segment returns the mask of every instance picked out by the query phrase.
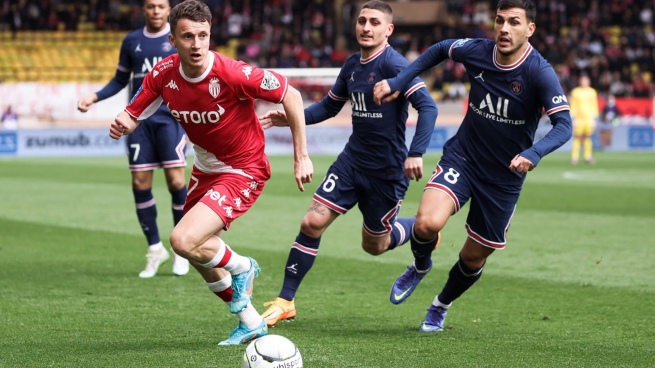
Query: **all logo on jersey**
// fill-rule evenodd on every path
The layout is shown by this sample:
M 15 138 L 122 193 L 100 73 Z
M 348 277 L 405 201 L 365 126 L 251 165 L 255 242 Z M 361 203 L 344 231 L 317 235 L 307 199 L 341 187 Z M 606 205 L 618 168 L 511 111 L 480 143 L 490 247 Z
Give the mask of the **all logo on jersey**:
M 373 84 L 375 82 L 376 78 L 376 76 L 374 72 L 373 72 L 369 74 L 368 79 L 368 84 Z
M 276 76 L 267 70 L 265 70 L 264 73 L 264 77 L 262 80 L 260 87 L 261 88 L 265 90 L 274 90 L 280 87 L 280 83 Z
M 164 58 L 161 57 L 153 57 L 151 62 L 148 58 L 144 58 L 144 59 L 141 72 L 145 74 L 153 70 L 154 66 Z
M 521 125 L 525 124 L 525 120 L 509 119 L 508 113 L 510 100 L 502 97 L 495 97 L 488 93 L 477 106 L 473 102 L 469 101 L 469 108 L 483 118 L 489 120 L 512 125 Z
M 509 100 L 499 97 L 496 102 L 492 101 L 491 95 L 487 94 L 485 98 L 481 102 L 479 106 L 480 110 L 488 109 L 491 114 L 495 114 L 500 115 L 504 117 L 508 117 L 507 113 L 508 113 Z
M 160 71 L 154 70 L 153 73 L 153 78 L 158 76 L 159 72 Z
M 244 66 L 242 70 L 243 73 L 249 81 L 249 78 L 252 72 L 252 67 L 250 66 Z
M 351 94 L 351 102 L 353 110 L 359 111 L 363 111 L 363 112 L 367 111 L 364 93 L 360 92 L 355 92 Z
M 170 42 L 166 41 L 167 42 L 162 43 L 162 51 L 167 52 L 169 52 L 172 48 L 172 44 L 171 46 Z
M 366 104 L 365 93 L 361 92 L 354 92 L 350 94 L 350 99 L 352 107 L 352 116 L 360 118 L 382 118 L 383 114 L 379 112 L 369 112 Z
M 168 84 L 165 86 L 172 89 L 180 91 L 179 90 L 179 89 L 174 80 L 170 80 Z
M 140 43 L 138 44 L 137 45 L 134 51 L 135 53 L 138 52 L 142 52 L 140 45 Z
M 219 95 L 220 91 L 220 86 L 219 81 L 217 78 L 213 78 L 210 80 L 209 87 L 209 92 L 212 97 L 215 98 Z
M 523 91 L 523 86 L 521 82 L 517 81 L 513 81 L 510 85 L 510 89 L 513 94 L 518 95 L 522 93 Z

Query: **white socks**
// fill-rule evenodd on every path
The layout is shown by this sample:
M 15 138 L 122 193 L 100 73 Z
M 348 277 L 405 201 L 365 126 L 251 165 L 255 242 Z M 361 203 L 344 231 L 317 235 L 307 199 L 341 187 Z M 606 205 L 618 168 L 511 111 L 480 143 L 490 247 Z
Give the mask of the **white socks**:
M 249 303 L 242 311 L 237 313 L 239 320 L 247 326 L 250 330 L 257 328 L 262 322 L 262 318 L 261 316 L 252 305 L 253 304 Z
M 211 261 L 205 264 L 202 264 L 203 267 L 210 268 L 215 268 L 217 267 L 222 268 L 234 275 L 245 272 L 250 269 L 251 265 L 250 260 L 246 257 L 240 255 L 235 252 L 220 238 L 216 237 L 220 241 L 220 246 L 218 251 Z
M 164 249 L 163 243 L 161 241 L 155 244 L 149 245 L 149 251 L 153 252 L 159 252 Z
M 448 304 L 444 304 L 440 302 L 437 295 L 434 299 L 432 305 L 436 307 L 440 307 L 444 309 L 448 309 L 452 304 L 453 303 Z

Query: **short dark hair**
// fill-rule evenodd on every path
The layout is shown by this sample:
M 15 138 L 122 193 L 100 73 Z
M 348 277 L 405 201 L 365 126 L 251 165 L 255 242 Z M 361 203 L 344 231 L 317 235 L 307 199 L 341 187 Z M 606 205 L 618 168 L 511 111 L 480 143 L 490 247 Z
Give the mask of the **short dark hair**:
M 384 2 L 380 0 L 371 0 L 363 4 L 361 9 L 368 9 L 377 10 L 382 12 L 388 15 L 392 18 L 393 18 L 393 12 L 391 6 Z
M 200 23 L 207 22 L 211 24 L 212 15 L 208 6 L 203 2 L 196 0 L 186 0 L 172 8 L 169 17 L 169 22 L 172 34 L 174 35 L 177 22 L 181 19 L 186 19 Z
M 497 6 L 497 10 L 504 10 L 512 8 L 517 8 L 524 9 L 526 13 L 526 17 L 529 22 L 534 22 L 536 15 L 536 8 L 534 3 L 530 0 L 500 0 Z

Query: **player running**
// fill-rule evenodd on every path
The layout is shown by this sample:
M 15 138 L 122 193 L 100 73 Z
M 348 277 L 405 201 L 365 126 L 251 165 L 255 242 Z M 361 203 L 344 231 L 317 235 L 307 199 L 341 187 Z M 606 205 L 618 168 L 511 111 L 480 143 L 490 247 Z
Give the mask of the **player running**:
M 211 14 L 207 5 L 196 0 L 187 0 L 172 8 L 169 20 L 171 29 L 170 42 L 179 52 L 162 60 L 146 76 L 142 86 L 126 109 L 119 114 L 111 125 L 110 136 L 115 139 L 132 132 L 141 121 L 149 117 L 162 102 L 168 107 L 172 115 L 182 126 L 194 144 L 195 158 L 183 217 L 173 230 L 170 239 L 174 251 L 188 259 L 205 280 L 209 289 L 230 305 L 230 312 L 237 315 L 240 322 L 220 345 L 242 344 L 267 333 L 267 324 L 251 304 L 253 281 L 259 271 L 258 263 L 252 258 L 239 255 L 220 238 L 221 230 L 227 230 L 232 222 L 247 212 L 259 196 L 270 176 L 270 164 L 264 152 L 264 135 L 254 110 L 254 100 L 258 98 L 275 103 L 282 103 L 288 117 L 293 137 L 295 178 L 299 189 L 304 190 L 303 184 L 312 181 L 313 167 L 307 153 L 302 98 L 299 92 L 288 84 L 286 78 L 270 71 L 260 69 L 209 50 Z
M 505 249 L 506 236 L 527 171 L 533 170 L 542 157 L 564 144 L 571 136 L 571 120 L 568 104 L 553 68 L 527 41 L 535 29 L 536 10 L 532 0 L 500 0 L 497 6 L 493 40 L 481 39 L 446 40 L 433 45 L 396 77 L 377 83 L 374 89 L 376 103 L 392 100 L 404 86 L 411 85 L 414 77 L 447 59 L 463 63 L 466 68 L 471 84 L 466 115 L 456 135 L 447 141 L 435 172 L 427 184 L 421 200 L 414 229 L 417 239 L 433 239 L 444 226 L 449 218 L 471 199 L 466 226 L 468 237 L 441 293 L 435 297 L 419 330 L 425 332 L 442 331 L 447 311 L 451 304 L 480 278 L 487 258 L 495 249 Z M 533 145 L 534 136 L 543 109 L 555 127 L 541 140 Z M 394 286 L 405 285 L 412 274 L 410 269 L 399 277 Z
M 403 91 L 403 97 L 390 104 L 379 106 L 374 104 L 372 91 L 376 81 L 396 75 L 409 62 L 386 43 L 393 30 L 391 6 L 381 1 L 375 0 L 364 3 L 355 27 L 360 50 L 347 59 L 328 95 L 305 110 L 306 124 L 320 123 L 336 115 L 349 99 L 352 106 L 353 133 L 343 151 L 329 169 L 314 195 L 312 204 L 304 217 L 298 234 L 288 256 L 282 290 L 263 315 L 270 327 L 279 321 L 295 319 L 296 313 L 294 298 L 302 280 L 312 267 L 318 252 L 321 235 L 339 215 L 345 214 L 357 204 L 363 216 L 362 248 L 371 255 L 379 255 L 408 241 L 415 218 L 397 218 L 401 204 L 411 179 L 420 180 L 423 175 L 423 156 L 429 143 L 437 115 L 437 109 L 423 82 L 415 77 Z M 411 269 L 415 278 L 421 279 L 431 268 L 431 252 L 437 245 L 440 237 L 436 236 L 420 243 L 412 237 L 411 246 L 416 259 Z M 405 141 L 405 132 L 409 101 L 419 113 L 416 132 L 408 152 Z M 269 112 L 260 119 L 264 127 L 288 125 L 283 112 Z M 414 289 L 397 293 L 393 289 L 390 297 L 392 301 L 407 298 Z
M 140 278 L 149 278 L 155 276 L 160 265 L 169 259 L 170 255 L 161 242 L 157 222 L 157 206 L 152 192 L 153 170 L 157 168 L 164 168 L 166 182 L 172 198 L 172 208 L 174 225 L 182 218 L 187 189 L 185 185 L 186 147 L 186 137 L 182 128 L 170 114 L 167 107 L 163 105 L 127 138 L 129 168 L 132 175 L 132 187 L 136 208 L 137 217 L 149 245 L 145 269 L 138 274 Z M 177 52 L 167 39 L 171 29 L 167 21 L 170 10 L 169 0 L 145 0 L 143 7 L 146 24 L 144 28 L 129 33 L 122 42 L 117 70 L 113 79 L 99 91 L 78 101 L 78 110 L 85 113 L 94 103 L 112 97 L 130 83 L 130 96 L 134 96 L 141 85 L 146 74 L 150 72 L 156 63 Z M 188 274 L 189 269 L 188 261 L 174 253 L 173 273 L 179 276 Z

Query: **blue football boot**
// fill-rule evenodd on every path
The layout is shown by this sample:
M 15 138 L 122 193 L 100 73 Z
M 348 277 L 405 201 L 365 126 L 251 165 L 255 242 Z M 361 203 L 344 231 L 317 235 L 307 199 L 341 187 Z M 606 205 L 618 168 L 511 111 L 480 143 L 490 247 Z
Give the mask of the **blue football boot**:
M 414 265 L 415 264 L 410 265 L 404 273 L 394 282 L 390 295 L 390 301 L 394 304 L 400 304 L 412 294 L 416 287 L 425 276 L 432 266 L 432 262 L 430 259 L 430 267 L 425 272 L 418 272 Z
M 262 321 L 260 325 L 254 329 L 249 329 L 246 325 L 241 322 L 231 331 L 229 338 L 217 344 L 220 346 L 229 345 L 236 345 L 245 344 L 257 338 L 264 336 L 268 334 L 268 327 L 266 322 L 262 317 Z
M 230 313 L 240 313 L 248 304 L 252 298 L 253 286 L 254 278 L 257 277 L 261 269 L 256 261 L 248 256 L 251 266 L 248 271 L 232 276 L 232 289 L 233 293 L 230 305 Z
M 445 319 L 448 309 L 443 307 L 431 305 L 426 316 L 424 320 L 419 327 L 421 332 L 433 332 L 442 331 L 444 327 L 444 323 Z

